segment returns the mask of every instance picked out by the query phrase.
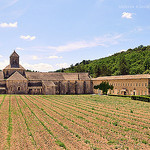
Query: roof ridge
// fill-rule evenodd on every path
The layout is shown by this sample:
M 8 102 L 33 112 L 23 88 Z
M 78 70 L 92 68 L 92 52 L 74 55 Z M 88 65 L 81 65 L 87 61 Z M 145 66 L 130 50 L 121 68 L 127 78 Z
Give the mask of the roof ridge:
M 13 73 L 7 80 L 28 80 L 23 76 L 17 71 Z

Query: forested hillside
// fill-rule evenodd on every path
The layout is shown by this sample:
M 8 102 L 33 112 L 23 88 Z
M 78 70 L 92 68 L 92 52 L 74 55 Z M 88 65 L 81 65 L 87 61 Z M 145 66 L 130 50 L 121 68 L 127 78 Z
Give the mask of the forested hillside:
M 57 70 L 57 72 L 89 72 L 92 77 L 105 76 L 110 75 L 114 75 L 133 74 L 137 74 L 150 73 L 150 46 L 144 46 L 142 45 L 133 49 L 128 49 L 127 51 L 114 54 L 114 55 L 96 60 L 90 61 L 92 60 L 84 60 L 81 62 L 74 65 L 72 65 L 68 68 Z

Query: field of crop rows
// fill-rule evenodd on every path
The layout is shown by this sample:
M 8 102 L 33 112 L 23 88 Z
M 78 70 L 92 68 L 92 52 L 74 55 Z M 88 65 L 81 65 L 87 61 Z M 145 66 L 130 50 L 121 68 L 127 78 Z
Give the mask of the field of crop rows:
M 50 96 L 28 95 L 0 95 L 0 150 L 6 149 L 15 150 L 25 149 L 34 150 L 42 149 L 46 150 L 51 149 L 57 149 L 84 150 L 93 149 L 91 150 L 101 149 L 105 150 L 110 149 L 139 149 L 150 150 L 150 103 L 130 100 L 129 98 L 111 97 L 107 96 L 87 95 L 70 95 L 66 96 L 64 95 Z

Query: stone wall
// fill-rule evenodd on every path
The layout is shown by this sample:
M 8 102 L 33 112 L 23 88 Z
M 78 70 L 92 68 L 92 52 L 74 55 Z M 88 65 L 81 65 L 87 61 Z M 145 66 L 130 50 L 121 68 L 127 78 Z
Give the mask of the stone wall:
M 6 87 L 8 95 L 9 94 L 27 94 L 28 92 L 28 81 L 24 81 L 18 80 L 19 81 L 14 80 L 10 80 L 8 81 L 7 79 L 6 83 Z
M 148 95 L 149 93 L 148 85 L 149 83 L 148 79 L 124 79 L 118 80 L 120 79 L 116 80 L 118 79 L 114 80 L 104 80 L 110 83 L 109 84 L 113 85 L 114 87 L 114 89 L 113 90 L 109 90 L 108 93 L 108 94 L 121 95 Z M 93 84 L 95 85 L 99 85 L 102 81 L 103 80 L 93 80 Z M 94 89 L 94 93 L 99 93 L 97 92 L 99 91 Z

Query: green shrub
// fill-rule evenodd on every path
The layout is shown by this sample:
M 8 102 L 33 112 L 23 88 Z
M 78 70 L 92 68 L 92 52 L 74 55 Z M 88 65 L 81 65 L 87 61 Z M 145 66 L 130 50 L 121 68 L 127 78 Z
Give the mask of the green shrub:
M 146 102 L 150 102 L 150 97 L 146 96 L 131 96 L 132 101 L 133 100 L 137 100 Z
M 65 150 L 66 148 L 65 144 L 58 140 L 57 139 L 56 144 L 58 144 L 61 148 L 62 146 Z
M 91 142 L 89 140 L 85 140 L 86 145 L 87 144 Z

